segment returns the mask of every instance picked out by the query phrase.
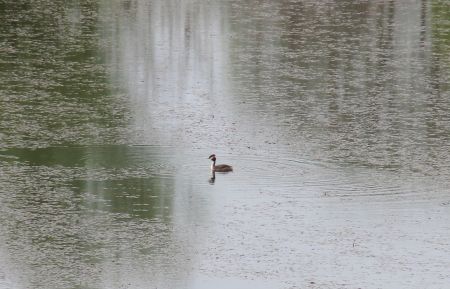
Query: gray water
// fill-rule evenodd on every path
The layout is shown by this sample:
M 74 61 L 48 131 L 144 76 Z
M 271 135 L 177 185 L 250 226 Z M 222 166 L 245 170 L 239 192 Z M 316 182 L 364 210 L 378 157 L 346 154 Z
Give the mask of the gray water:
M 0 288 L 78 288 L 232 289 L 262 288 L 446 288 L 450 282 L 450 74 L 450 3 L 442 0 L 416 1 L 146 1 L 142 0 L 82 1 L 4 1 L 0 1 Z M 234 173 L 219 174 L 211 181 L 208 156 L 215 152 L 219 162 L 233 165 Z

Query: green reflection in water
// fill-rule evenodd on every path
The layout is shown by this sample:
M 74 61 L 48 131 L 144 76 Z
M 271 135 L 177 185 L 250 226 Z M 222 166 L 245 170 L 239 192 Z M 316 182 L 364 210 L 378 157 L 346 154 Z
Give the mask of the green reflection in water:
M 432 26 L 434 35 L 434 39 L 435 43 L 440 44 L 441 48 L 447 48 L 442 52 L 448 52 L 448 48 L 450 45 L 450 4 L 448 1 L 436 0 L 432 2 Z
M 39 149 L 12 149 L 0 151 L 0 194 L 2 201 L 0 205 L 0 237 L 6 251 L 13 252 L 10 263 L 3 263 L 0 269 L 12 267 L 18 264 L 25 288 L 93 288 L 100 288 L 101 278 L 98 274 L 99 270 L 119 270 L 123 264 L 150 264 L 154 267 L 165 266 L 172 251 L 179 249 L 173 242 L 170 229 L 174 188 L 174 169 L 168 148 L 144 146 L 77 146 L 75 147 L 51 147 Z M 74 287 L 74 284 L 80 284 L 78 276 L 85 276 L 89 281 L 87 286 Z
M 89 202 L 86 206 L 92 209 L 109 211 L 113 213 L 125 213 L 134 217 L 138 217 L 152 219 L 162 219 L 169 220 L 171 213 L 171 209 L 170 205 L 174 188 L 172 179 L 157 177 L 150 177 L 148 178 L 130 178 L 118 180 L 96 181 L 77 181 L 72 184 L 83 193 L 93 195 L 94 199 Z
M 434 55 L 433 68 L 434 78 L 440 80 L 439 82 L 435 81 L 435 87 L 439 90 L 449 91 L 450 87 L 450 80 L 448 72 L 450 68 L 450 54 L 448 53 L 450 50 L 450 3 L 447 1 L 441 1 L 437 0 L 432 2 L 432 22 L 431 26 L 433 37 L 433 57 Z
M 124 119 L 125 109 L 114 93 L 108 77 L 107 68 L 102 59 L 101 46 L 98 36 L 99 23 L 97 1 L 14 1 L 2 1 L 0 12 L 1 25 L 0 60 L 2 67 L 0 71 L 0 105 L 2 109 L 0 116 L 0 138 L 2 147 L 38 147 L 66 143 L 99 143 L 105 140 L 116 141 L 121 127 L 125 124 Z
M 77 195 L 88 196 L 80 206 L 92 210 L 104 210 L 114 213 L 123 213 L 136 217 L 154 219 L 169 218 L 171 214 L 170 206 L 174 191 L 173 170 L 170 159 L 164 158 L 164 153 L 155 147 L 112 146 L 79 147 L 53 147 L 38 149 L 11 149 L 0 152 L 0 159 L 34 168 L 35 174 L 51 170 L 57 174 L 48 178 L 42 179 L 41 183 L 48 187 L 55 187 L 50 184 L 56 181 L 58 185 L 71 188 Z
M 147 212 L 132 211 L 132 207 L 113 202 L 107 204 L 112 207 L 95 207 L 107 195 L 92 190 L 88 191 L 72 188 L 77 182 L 64 183 L 60 180 L 53 180 L 59 173 L 44 167 L 28 171 L 24 170 L 20 177 L 22 184 L 13 175 L 21 172 L 12 169 L 9 176 L 14 182 L 5 181 L 6 176 L 0 176 L 2 187 L 0 194 L 2 199 L 0 221 L 1 225 L 0 234 L 3 250 L 11 253 L 9 263 L 2 259 L 1 269 L 20 267 L 17 275 L 24 288 L 119 288 L 117 287 L 101 286 L 102 276 L 98 272 L 113 272 L 126 274 L 139 267 L 152 263 L 152 270 L 159 272 L 161 267 L 166 266 L 170 259 L 170 254 L 179 248 L 174 243 L 168 219 L 160 216 L 165 213 L 149 207 Z M 79 276 L 84 276 L 86 284 L 79 287 L 73 287 L 80 282 Z M 154 194 L 158 193 L 152 188 L 147 188 Z M 138 194 L 132 191 L 128 194 Z M 171 199 L 170 193 L 166 199 Z M 10 169 L 3 167 L 4 171 Z M 158 191 L 163 194 L 167 192 Z

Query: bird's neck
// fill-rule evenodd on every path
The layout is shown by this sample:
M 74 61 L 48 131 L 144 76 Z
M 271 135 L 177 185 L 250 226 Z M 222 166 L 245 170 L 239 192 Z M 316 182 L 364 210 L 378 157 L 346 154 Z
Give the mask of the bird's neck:
M 216 161 L 213 161 L 211 165 L 211 171 L 214 171 Z

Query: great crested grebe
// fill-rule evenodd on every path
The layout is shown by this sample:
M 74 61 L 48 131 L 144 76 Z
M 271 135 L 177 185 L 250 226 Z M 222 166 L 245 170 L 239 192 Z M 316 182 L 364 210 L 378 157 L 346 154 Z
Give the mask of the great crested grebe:
M 211 171 L 214 172 L 229 172 L 233 171 L 233 170 L 232 166 L 226 165 L 227 164 L 222 164 L 216 165 L 216 158 L 215 154 L 213 154 L 209 156 L 209 159 L 213 162 L 211 165 Z

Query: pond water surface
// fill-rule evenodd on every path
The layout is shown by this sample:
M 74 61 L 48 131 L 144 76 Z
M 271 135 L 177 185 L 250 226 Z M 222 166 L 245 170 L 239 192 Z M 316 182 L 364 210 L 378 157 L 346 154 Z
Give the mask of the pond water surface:
M 130 0 L 16 1 L 0 1 L 0 212 L 0 288 L 80 288 L 156 288 L 160 289 L 253 288 L 446 288 L 450 282 L 450 13 L 449 1 L 270 1 Z M 215 152 L 219 163 L 233 164 L 234 173 L 219 174 L 211 181 L 208 156 Z

